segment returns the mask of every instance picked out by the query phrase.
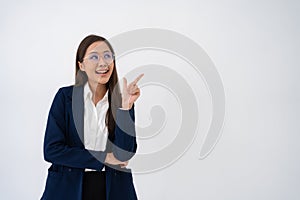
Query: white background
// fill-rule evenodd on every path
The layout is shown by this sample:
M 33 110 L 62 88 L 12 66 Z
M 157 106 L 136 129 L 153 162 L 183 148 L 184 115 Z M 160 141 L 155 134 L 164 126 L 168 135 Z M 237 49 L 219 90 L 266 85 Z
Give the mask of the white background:
M 257 0 L 253 1 L 223 1 L 219 0 L 207 1 L 119 1 L 47 1 L 8 1 L 0 3 L 0 22 L 1 28 L 0 47 L 1 71 L 0 75 L 1 91 L 0 118 L 2 131 L 1 132 L 0 199 L 39 199 L 43 192 L 48 164 L 43 160 L 42 145 L 47 116 L 54 95 L 59 87 L 73 84 L 74 78 L 75 53 L 79 43 L 86 35 L 93 33 L 109 38 L 124 32 L 140 28 L 161 28 L 176 31 L 192 39 L 204 49 L 213 61 L 222 78 L 226 96 L 226 117 L 222 135 L 213 152 L 204 160 L 198 160 L 203 136 L 199 135 L 189 150 L 177 162 L 165 169 L 153 173 L 133 175 L 139 198 L 145 200 L 162 199 L 249 200 L 284 199 L 295 200 L 300 198 L 299 187 L 300 183 L 299 128 L 299 63 L 299 18 L 300 5 L 298 1 Z M 139 151 L 153 150 L 150 144 L 139 141 Z M 147 124 L 145 115 L 138 109 L 137 117 L 141 124 Z M 141 108 L 147 99 L 145 94 L 137 103 L 137 107 Z M 119 75 L 123 76 L 126 72 L 126 66 L 120 66 Z M 210 116 L 210 110 L 204 110 L 202 116 Z

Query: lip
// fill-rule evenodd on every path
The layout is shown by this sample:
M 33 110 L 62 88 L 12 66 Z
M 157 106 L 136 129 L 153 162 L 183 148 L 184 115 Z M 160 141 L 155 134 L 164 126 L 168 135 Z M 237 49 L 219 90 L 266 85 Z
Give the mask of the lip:
M 103 69 L 99 70 L 96 70 L 95 73 L 99 75 L 104 75 L 108 73 L 109 72 L 109 68 L 104 69 L 102 70 Z

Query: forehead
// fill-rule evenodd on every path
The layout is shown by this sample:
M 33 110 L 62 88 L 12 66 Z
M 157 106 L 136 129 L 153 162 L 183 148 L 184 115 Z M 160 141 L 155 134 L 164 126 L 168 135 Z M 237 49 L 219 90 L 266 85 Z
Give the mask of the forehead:
M 98 41 L 93 43 L 87 48 L 86 53 L 95 52 L 97 52 L 101 53 L 105 51 L 111 51 L 107 44 L 104 42 L 102 41 Z

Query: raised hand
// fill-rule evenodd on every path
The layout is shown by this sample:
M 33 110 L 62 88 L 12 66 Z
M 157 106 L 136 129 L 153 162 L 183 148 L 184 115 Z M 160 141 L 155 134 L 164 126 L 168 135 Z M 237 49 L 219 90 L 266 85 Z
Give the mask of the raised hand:
M 135 80 L 128 85 L 127 84 L 127 80 L 124 76 L 123 80 L 123 84 L 122 101 L 122 108 L 125 109 L 131 109 L 131 108 L 133 104 L 138 98 L 140 95 L 140 90 L 138 86 L 137 87 L 137 83 L 144 75 L 145 74 L 140 74 Z

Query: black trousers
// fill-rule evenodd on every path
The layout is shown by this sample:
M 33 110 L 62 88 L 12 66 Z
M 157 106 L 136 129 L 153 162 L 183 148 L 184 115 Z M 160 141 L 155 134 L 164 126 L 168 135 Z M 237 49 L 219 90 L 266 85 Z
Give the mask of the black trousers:
M 105 171 L 86 171 L 88 172 L 84 172 L 83 183 L 83 189 L 82 200 L 105 200 L 106 198 L 106 180 Z

